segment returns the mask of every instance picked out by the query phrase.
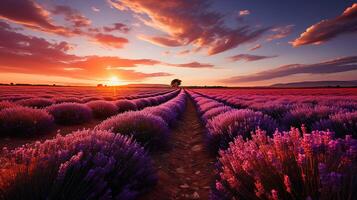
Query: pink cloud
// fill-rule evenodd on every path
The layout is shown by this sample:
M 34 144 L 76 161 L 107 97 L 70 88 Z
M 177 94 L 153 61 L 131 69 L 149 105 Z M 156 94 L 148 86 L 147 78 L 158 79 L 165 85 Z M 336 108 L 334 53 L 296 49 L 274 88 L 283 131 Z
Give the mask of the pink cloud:
M 294 25 L 290 24 L 292 25 L 288 25 L 274 28 L 270 30 L 273 33 L 268 36 L 267 41 L 271 41 L 273 40 L 280 39 L 284 38 L 288 36 L 292 33 Z
M 232 77 L 222 80 L 222 82 L 227 83 L 242 83 L 247 82 L 262 81 L 298 74 L 329 74 L 357 70 L 357 56 L 352 56 L 348 57 L 344 57 L 331 60 L 323 62 L 311 64 L 292 64 L 280 66 L 274 69 L 263 71 L 257 73 L 246 75 L 240 76 L 236 76 Z
M 231 49 L 245 43 L 252 42 L 259 38 L 268 29 L 257 29 L 247 26 L 234 28 L 230 28 L 223 25 L 223 16 L 215 12 L 209 11 L 209 3 L 204 0 L 191 1 L 179 0 L 168 1 L 152 0 L 108 0 L 112 7 L 122 10 L 130 10 L 139 15 L 138 19 L 142 21 L 145 25 L 150 26 L 165 33 L 165 36 L 144 36 L 139 38 L 157 45 L 174 47 L 177 46 L 185 46 L 191 44 L 200 49 L 206 48 L 209 55 L 217 54 Z
M 322 21 L 307 28 L 305 32 L 300 35 L 301 36 L 290 43 L 295 47 L 306 45 L 313 44 L 317 45 L 332 39 L 340 35 L 357 32 L 357 3 L 355 3 L 350 7 L 349 7 L 339 16 L 333 19 L 327 19 Z
M 242 61 L 243 60 L 247 62 L 249 62 L 265 59 L 277 57 L 278 56 L 263 56 L 259 55 L 243 54 L 239 54 L 234 56 L 228 57 L 229 60 L 234 62 L 238 61 Z
M 140 34 L 139 38 L 145 41 L 147 41 L 151 43 L 155 44 L 159 46 L 168 47 L 173 47 L 182 46 L 183 44 L 179 41 L 173 38 L 165 37 L 153 37 L 141 35 Z
M 250 14 L 250 11 L 248 10 L 242 10 L 240 11 L 239 12 L 239 16 L 245 16 Z
M 116 48 L 123 48 L 125 44 L 127 44 L 129 41 L 125 38 L 107 34 L 97 33 L 99 34 L 95 34 L 92 38 L 96 42 L 104 46 Z
M 213 68 L 214 66 L 214 65 L 207 63 L 193 62 L 189 62 L 191 63 L 175 64 L 168 64 L 168 65 L 177 67 L 192 68 Z
M 190 53 L 192 51 L 188 50 L 183 50 L 179 52 L 176 54 L 183 56 L 181 55 L 186 55 Z
M 106 33 L 107 32 L 118 31 L 124 33 L 128 33 L 130 30 L 130 28 L 126 25 L 122 23 L 115 23 L 111 26 L 104 26 L 103 29 Z
M 96 12 L 100 12 L 100 9 L 94 6 L 91 7 L 92 11 Z
M 55 7 L 52 12 L 54 14 L 60 15 L 58 14 L 60 14 L 65 16 L 65 20 L 66 20 L 71 23 L 74 27 L 78 28 L 81 27 L 85 27 L 90 26 L 91 22 L 91 20 L 90 20 L 79 12 L 79 11 L 68 6 L 62 5 L 58 5 L 60 6 L 55 6 Z
M 124 80 L 138 80 L 153 77 L 166 76 L 170 76 L 171 74 L 163 72 L 151 73 L 145 73 L 132 70 L 125 70 L 120 68 L 125 67 L 135 67 L 141 65 L 157 65 L 163 63 L 159 61 L 148 59 L 129 59 L 117 57 L 103 56 L 78 56 L 67 53 L 72 47 L 66 42 L 50 42 L 42 38 L 30 36 L 19 33 L 5 22 L 0 22 L 0 42 L 1 46 L 0 51 L 0 72 L 7 72 L 33 74 L 51 75 L 90 80 L 100 79 L 104 79 L 114 75 L 120 76 Z
M 30 0 L 0 0 L 0 19 L 4 19 L 24 26 L 29 28 L 46 32 L 64 35 L 69 35 L 71 34 L 65 27 L 54 24 L 50 16 L 50 12 L 45 9 L 40 5 L 34 1 Z
M 258 49 L 262 47 L 262 45 L 260 44 L 256 44 L 256 45 L 250 48 L 249 51 L 253 51 Z

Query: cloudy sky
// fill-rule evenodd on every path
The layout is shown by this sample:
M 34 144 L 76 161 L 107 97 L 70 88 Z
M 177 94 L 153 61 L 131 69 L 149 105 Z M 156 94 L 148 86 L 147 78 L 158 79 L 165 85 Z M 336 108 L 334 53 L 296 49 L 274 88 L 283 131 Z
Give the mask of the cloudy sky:
M 275 83 L 326 80 L 357 80 L 357 3 L 346 0 L 313 1 L 265 0 L 248 1 L 228 0 L 217 1 L 199 0 L 75 0 L 0 0 L 0 82 L 5 83 L 13 82 L 20 83 L 48 83 L 80 85 L 110 84 L 145 83 L 169 83 L 172 78 L 181 78 L 185 85 L 225 85 L 244 86 L 269 85 Z

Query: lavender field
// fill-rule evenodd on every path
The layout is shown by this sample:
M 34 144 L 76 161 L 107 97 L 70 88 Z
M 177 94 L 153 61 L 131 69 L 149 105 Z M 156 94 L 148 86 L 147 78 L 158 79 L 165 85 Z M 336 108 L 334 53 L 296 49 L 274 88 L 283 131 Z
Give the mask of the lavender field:
M 12 200 L 17 199 L 211 199 L 347 199 L 357 199 L 357 88 L 279 89 L 220 89 L 152 88 L 39 87 L 3 86 L 0 90 L 0 145 L 2 149 L 0 155 L 0 199 Z

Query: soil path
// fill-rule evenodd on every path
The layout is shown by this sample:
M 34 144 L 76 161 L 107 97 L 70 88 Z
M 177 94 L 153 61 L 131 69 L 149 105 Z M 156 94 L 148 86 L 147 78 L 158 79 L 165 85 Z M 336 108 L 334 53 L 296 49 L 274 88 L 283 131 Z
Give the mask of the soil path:
M 155 165 L 158 170 L 158 175 L 159 179 L 158 184 L 151 192 L 143 196 L 141 199 L 146 200 L 199 199 L 208 199 L 209 195 L 210 187 L 213 182 L 214 174 L 214 157 L 209 154 L 204 145 L 204 128 L 201 124 L 195 107 L 191 99 L 187 97 L 187 102 L 186 109 L 181 119 L 177 125 L 173 130 L 170 140 L 172 148 L 164 152 L 152 156 Z

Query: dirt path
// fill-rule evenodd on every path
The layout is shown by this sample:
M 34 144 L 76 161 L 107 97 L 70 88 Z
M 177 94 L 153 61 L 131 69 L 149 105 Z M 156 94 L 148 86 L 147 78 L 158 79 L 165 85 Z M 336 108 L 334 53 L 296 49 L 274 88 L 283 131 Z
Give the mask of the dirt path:
M 190 199 L 208 199 L 209 193 L 209 188 L 213 182 L 214 170 L 214 163 L 215 159 L 207 151 L 204 146 L 204 129 L 199 121 L 198 114 L 191 99 L 187 98 L 187 107 L 181 119 L 172 133 L 171 142 L 171 149 L 159 154 L 153 156 L 154 163 L 158 170 L 159 182 L 152 192 L 143 196 L 141 200 Z

